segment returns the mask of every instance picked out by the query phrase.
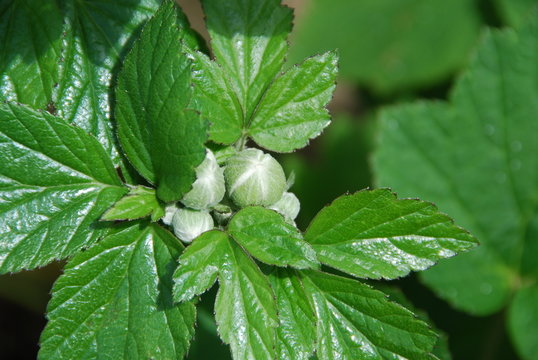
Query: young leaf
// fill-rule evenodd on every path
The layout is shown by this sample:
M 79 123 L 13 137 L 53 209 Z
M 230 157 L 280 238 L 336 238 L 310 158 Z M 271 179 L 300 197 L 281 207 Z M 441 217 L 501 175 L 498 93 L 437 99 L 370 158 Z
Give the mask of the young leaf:
M 56 259 L 62 259 L 75 253 L 84 247 L 91 246 L 107 229 L 94 223 L 107 208 L 114 204 L 125 192 L 110 160 L 101 145 L 90 135 L 46 113 L 36 112 L 23 106 L 0 104 L 0 273 L 12 272 L 44 265 Z
M 100 220 L 110 221 L 117 220 L 132 220 L 142 218 L 151 215 L 151 220 L 154 222 L 160 219 L 165 213 L 164 206 L 157 198 L 154 190 L 143 186 L 138 186 L 128 191 L 130 192 L 104 213 Z
M 186 353 L 193 335 L 196 313 L 193 303 L 173 304 L 171 290 L 171 271 L 176 258 L 181 250 L 178 240 L 169 233 L 156 225 L 143 222 L 126 223 L 117 228 L 97 245 L 73 258 L 66 267 L 65 272 L 54 285 L 52 299 L 48 306 L 48 323 L 41 337 L 40 359 L 59 360 L 106 357 L 112 359 L 150 359 L 161 360 L 182 358 Z
M 124 57 L 126 47 L 145 21 L 158 10 L 159 0 L 85 1 L 60 1 L 64 18 L 61 53 L 56 53 L 56 71 L 59 75 L 59 81 L 54 90 L 53 104 L 59 116 L 76 125 L 98 138 L 112 158 L 115 164 L 120 164 L 119 151 L 111 120 L 111 87 L 115 82 L 118 67 Z
M 282 216 L 275 212 L 261 207 L 247 207 L 238 212 L 231 220 L 228 227 L 228 231 L 233 238 L 253 256 L 265 263 L 280 266 L 290 266 L 301 269 L 319 267 L 315 252 L 308 243 L 303 240 L 302 235 L 296 227 L 287 223 Z
M 382 114 L 381 135 L 374 163 L 380 185 L 391 185 L 403 196 L 417 196 L 434 202 L 477 236 L 482 245 L 475 251 L 439 265 L 423 274 L 423 280 L 442 297 L 458 308 L 475 314 L 486 315 L 499 311 L 509 300 L 519 277 L 531 276 L 531 269 L 525 266 L 526 260 L 538 246 L 537 237 L 529 236 L 532 231 L 533 218 L 537 217 L 536 198 L 538 191 L 538 141 L 538 123 L 535 119 L 538 112 L 538 25 L 534 24 L 516 32 L 512 30 L 494 31 L 487 34 L 469 68 L 457 83 L 449 103 L 421 103 L 393 108 Z
M 289 8 L 281 6 L 279 0 L 250 0 L 224 1 L 202 0 L 204 11 L 207 18 L 207 25 L 211 40 L 211 45 L 216 61 L 222 68 L 223 73 L 227 75 L 226 80 L 230 85 L 243 111 L 242 121 L 244 125 L 251 118 L 260 99 L 281 68 L 288 48 L 286 40 L 291 29 L 292 13 Z
M 181 255 L 178 261 L 179 265 L 173 276 L 174 282 L 174 300 L 178 302 L 190 301 L 195 296 L 200 295 L 209 289 L 215 282 L 220 268 L 223 262 L 223 257 L 226 250 L 226 242 L 229 241 L 227 235 L 220 231 L 214 230 L 201 235 L 192 242 Z
M 523 359 L 530 360 L 535 358 L 538 351 L 538 344 L 536 340 L 538 337 L 538 330 L 536 326 L 538 319 L 538 285 L 534 284 L 535 285 L 519 290 L 516 294 L 510 307 L 509 316 L 509 328 L 513 341 L 516 345 L 519 353 Z
M 206 151 L 204 145 L 207 135 L 207 124 L 194 112 L 185 109 L 192 97 L 190 60 L 182 52 L 182 39 L 189 34 L 184 16 L 172 1 L 165 1 L 157 13 L 145 26 L 140 37 L 127 57 L 119 77 L 116 112 L 119 138 L 127 156 L 135 168 L 150 182 L 156 184 L 158 197 L 166 202 L 177 201 L 189 190 L 195 179 L 195 168 L 203 161 Z
M 278 320 L 274 295 L 267 279 L 248 255 L 232 240 L 228 240 L 226 246 L 223 262 L 219 271 L 219 282 L 220 286 L 215 303 L 215 314 L 219 333 L 223 341 L 230 344 L 234 360 L 250 359 L 263 360 L 271 360 L 275 358 L 275 337 Z
M 371 191 L 364 190 L 351 195 L 342 196 L 320 212 L 311 223 L 304 237 L 316 251 L 321 262 L 330 266 L 358 277 L 378 279 L 382 278 L 391 279 L 406 275 L 411 271 L 423 270 L 433 265 L 440 259 L 453 256 L 457 253 L 474 247 L 477 243 L 474 237 L 464 230 L 454 225 L 452 219 L 438 211 L 433 204 L 411 199 L 397 200 L 395 195 L 388 189 L 379 189 Z
M 207 118 L 211 120 L 210 134 L 209 136 L 212 141 L 222 144 L 231 144 L 238 140 L 241 136 L 243 131 L 243 111 L 236 96 L 230 86 L 221 66 L 215 62 L 210 60 L 208 56 L 198 51 L 192 51 L 185 49 L 191 58 L 193 63 L 192 68 L 193 83 L 196 85 L 194 99 L 195 107 Z
M 482 21 L 480 12 L 474 0 L 340 0 L 312 0 L 297 20 L 290 50 L 290 62 L 295 63 L 308 56 L 337 48 L 341 56 L 341 75 L 352 82 L 367 86 L 377 93 L 383 95 L 421 86 L 430 86 L 444 80 L 464 64 L 479 34 Z M 505 0 L 509 2 L 520 0 Z
M 316 320 L 313 308 L 308 299 L 298 274 L 289 269 L 275 268 L 269 278 L 277 300 L 277 306 L 279 318 L 279 326 L 277 329 L 277 339 L 276 350 L 279 359 L 309 360 L 315 349 L 316 333 Z
M 23 1 L 8 0 L 0 2 L 0 44 L 2 56 L 0 56 L 0 100 L 7 100 L 26 104 L 32 107 L 44 109 L 51 102 L 54 83 L 58 81 L 57 65 L 61 49 L 62 15 L 57 1 L 28 0 Z
M 436 335 L 429 328 L 427 324 L 418 319 L 408 310 L 395 303 L 388 301 L 385 294 L 357 281 L 329 274 L 313 271 L 302 271 L 301 277 L 305 290 L 314 306 L 317 322 L 317 355 L 320 360 L 353 359 L 433 359 L 429 353 L 436 342 Z
M 317 137 L 330 122 L 330 116 L 325 107 L 331 99 L 335 86 L 336 77 L 338 70 L 338 56 L 333 51 L 307 59 L 300 65 L 294 67 L 279 77 L 275 79 L 259 104 L 249 126 L 249 133 L 257 144 L 269 150 L 281 152 L 290 152 L 298 148 L 304 147 L 310 139 Z

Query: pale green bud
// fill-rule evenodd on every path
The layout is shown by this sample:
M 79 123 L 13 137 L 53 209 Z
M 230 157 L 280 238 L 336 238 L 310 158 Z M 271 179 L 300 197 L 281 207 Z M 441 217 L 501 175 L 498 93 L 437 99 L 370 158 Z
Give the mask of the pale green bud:
M 214 221 L 208 211 L 201 211 L 184 208 L 182 209 L 178 209 L 174 215 L 172 221 L 172 225 L 176 236 L 183 241 L 189 243 L 203 233 L 214 228 Z
M 293 221 L 297 216 L 300 210 L 300 203 L 298 199 L 294 194 L 289 192 L 285 192 L 282 196 L 280 200 L 268 207 L 268 208 L 276 211 L 282 215 L 288 220 Z
M 213 153 L 209 150 L 207 150 L 206 156 L 203 162 L 197 167 L 196 172 L 197 178 L 193 185 L 191 190 L 185 195 L 181 201 L 184 205 L 190 208 L 200 210 L 207 209 L 219 203 L 225 195 L 225 185 L 223 173 L 223 169 L 219 167 L 216 159 Z
M 234 203 L 240 207 L 244 207 L 254 205 L 268 206 L 278 201 L 282 196 L 286 187 L 286 180 L 284 172 L 280 164 L 271 156 L 257 149 L 246 149 L 228 159 L 224 172 L 228 194 Z
M 176 203 L 172 203 L 165 206 L 165 214 L 161 219 L 165 225 L 171 225 L 173 217 L 178 210 L 177 204 Z

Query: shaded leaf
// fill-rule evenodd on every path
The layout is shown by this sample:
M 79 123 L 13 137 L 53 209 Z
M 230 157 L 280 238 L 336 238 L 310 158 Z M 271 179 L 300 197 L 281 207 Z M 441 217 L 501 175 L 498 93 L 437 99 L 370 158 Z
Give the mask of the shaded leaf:
M 0 273 L 12 272 L 44 265 L 56 259 L 62 259 L 75 253 L 84 247 L 92 245 L 107 230 L 95 222 L 105 210 L 117 201 L 125 192 L 110 160 L 101 145 L 92 137 L 79 128 L 72 127 L 61 120 L 46 113 L 36 112 L 23 106 L 0 104 Z
M 181 250 L 181 246 L 176 238 L 156 225 L 152 225 L 142 222 L 136 222 L 119 226 L 101 242 L 89 250 L 74 257 L 67 265 L 64 273 L 54 285 L 52 299 L 48 307 L 48 323 L 41 337 L 40 359 L 92 359 L 103 356 L 109 359 L 181 359 L 186 353 L 193 333 L 196 313 L 192 303 L 173 305 L 171 290 L 171 272 L 176 258 Z
M 512 339 L 515 344 L 522 359 L 526 359 L 530 360 L 534 358 L 538 352 L 538 344 L 536 340 L 538 337 L 538 330 L 535 325 L 538 321 L 538 285 L 534 285 L 519 290 L 515 296 L 509 310 L 509 324 L 508 324 Z
M 307 268 L 314 268 L 319 266 L 315 253 L 309 244 L 304 241 L 302 235 L 296 227 L 286 222 L 282 216 L 275 212 L 261 207 L 247 207 L 238 212 L 231 220 L 228 227 L 229 234 L 253 256 L 265 263 L 280 266 L 292 266 L 300 269 Z
M 321 262 L 330 266 L 358 277 L 369 278 L 394 278 L 406 275 L 411 271 L 423 270 L 433 265 L 440 259 L 453 256 L 457 253 L 474 247 L 477 243 L 473 236 L 461 228 L 455 226 L 449 217 L 439 212 L 433 204 L 413 199 L 397 200 L 395 195 L 386 189 L 364 190 L 351 195 L 342 196 L 320 212 L 314 219 L 307 230 L 305 238 L 316 251 Z
M 538 27 L 535 23 L 517 32 L 512 30 L 494 31 L 487 34 L 469 68 L 456 84 L 449 103 L 420 103 L 393 108 L 382 113 L 381 135 L 374 162 L 379 185 L 391 185 L 403 196 L 417 196 L 432 201 L 472 232 L 481 241 L 481 246 L 468 254 L 440 264 L 423 274 L 423 280 L 437 293 L 456 307 L 475 314 L 488 315 L 500 310 L 509 300 L 521 277 L 535 277 L 536 261 L 529 258 L 529 252 L 538 248 L 538 237 L 532 235 L 537 211 L 538 175 L 538 143 L 536 139 L 538 124 L 535 120 L 538 111 Z

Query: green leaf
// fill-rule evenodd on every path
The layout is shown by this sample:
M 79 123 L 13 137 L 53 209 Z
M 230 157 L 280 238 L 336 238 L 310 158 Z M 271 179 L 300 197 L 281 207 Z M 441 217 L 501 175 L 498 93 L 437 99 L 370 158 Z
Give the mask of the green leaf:
M 304 241 L 302 235 L 296 227 L 286 222 L 283 217 L 274 211 L 259 207 L 247 207 L 238 212 L 231 220 L 228 229 L 230 234 L 242 247 L 259 260 L 268 264 L 280 266 L 290 266 L 301 269 L 308 268 L 317 268 L 319 264 L 316 258 L 316 254 L 309 244 Z
M 110 122 L 112 97 L 111 85 L 115 85 L 118 67 L 124 59 L 125 51 L 142 25 L 158 8 L 159 0 L 84 1 L 64 0 L 61 5 L 64 17 L 61 54 L 56 55 L 57 69 L 60 79 L 54 91 L 53 104 L 59 116 L 76 125 L 98 138 L 113 159 L 116 165 L 120 163 L 119 149 L 111 120 Z
M 126 223 L 117 228 L 97 245 L 73 258 L 66 267 L 65 272 L 54 285 L 52 299 L 48 306 L 48 323 L 41 337 L 40 359 L 93 359 L 103 356 L 112 359 L 181 359 L 186 353 L 193 335 L 196 312 L 192 303 L 173 305 L 171 276 L 174 263 L 182 247 L 176 238 L 156 225 L 143 222 Z
M 538 351 L 538 344 L 536 340 L 538 337 L 538 330 L 536 326 L 538 322 L 538 285 L 534 284 L 535 285 L 519 290 L 516 294 L 510 307 L 509 312 L 509 329 L 514 342 L 522 359 L 530 360 L 535 358 Z
M 102 215 L 101 220 L 109 221 L 118 220 L 132 220 L 142 218 L 151 215 L 151 220 L 154 222 L 160 219 L 165 213 L 163 204 L 159 202 L 153 189 L 142 186 L 138 186 L 131 189 L 128 194 L 121 199 Z
M 278 268 L 275 268 L 269 278 L 277 300 L 277 305 L 279 320 L 279 326 L 277 329 L 277 342 L 276 347 L 278 358 L 283 359 L 308 360 L 315 350 L 316 332 L 316 321 L 313 308 L 308 299 L 298 274 L 291 270 Z
M 423 280 L 437 293 L 456 307 L 475 314 L 486 315 L 499 311 L 509 300 L 523 277 L 537 278 L 536 258 L 529 255 L 538 248 L 536 225 L 538 194 L 538 143 L 536 139 L 538 124 L 535 120 L 538 110 L 538 25 L 534 24 L 516 32 L 512 30 L 494 31 L 487 34 L 469 68 L 458 81 L 451 95 L 450 103 L 420 103 L 393 108 L 382 113 L 381 133 L 374 163 L 380 186 L 390 185 L 403 196 L 419 196 L 435 203 L 473 233 L 481 241 L 481 246 L 468 254 L 440 264 L 423 274 Z
M 219 334 L 224 342 L 230 344 L 234 360 L 250 359 L 263 360 L 271 360 L 276 357 L 275 348 L 275 335 L 278 322 L 275 299 L 268 280 L 253 261 L 233 240 L 229 240 L 226 245 L 223 262 L 219 271 L 219 282 L 220 286 L 215 303 L 215 313 Z
M 317 355 L 320 360 L 341 359 L 432 359 L 430 352 L 436 341 L 436 335 L 429 328 L 427 324 L 417 318 L 408 310 L 395 303 L 388 301 L 385 294 L 357 281 L 329 274 L 313 271 L 303 271 L 301 277 L 305 290 L 314 306 L 317 322 Z
M 177 201 L 189 190 L 195 179 L 195 168 L 204 160 L 207 125 L 194 111 L 185 110 L 192 96 L 190 60 L 182 53 L 182 39 L 189 34 L 185 18 L 172 1 L 166 1 L 156 14 L 145 26 L 140 37 L 127 57 L 120 75 L 116 93 L 117 99 L 116 114 L 119 138 L 127 156 L 135 168 L 150 182 L 156 184 L 158 197 L 166 202 Z
M 75 128 L 47 113 L 36 112 L 23 106 L 0 104 L 0 273 L 12 272 L 44 265 L 56 259 L 65 258 L 94 243 L 107 229 L 95 222 L 105 210 L 115 203 L 125 192 L 110 160 L 101 145 L 92 137 L 79 128 Z
M 304 147 L 310 139 L 317 137 L 330 121 L 330 116 L 325 107 L 331 99 L 335 86 L 336 77 L 338 70 L 338 56 L 334 51 L 308 59 L 298 66 L 294 67 L 279 77 L 275 79 L 259 104 L 250 124 L 249 133 L 257 144 L 269 150 L 281 152 L 290 152 L 298 148 Z
M 57 1 L 29 0 L 8 0 L 0 2 L 0 55 L 0 99 L 23 103 L 35 108 L 45 109 L 52 100 L 53 85 L 58 82 L 58 74 L 57 70 L 61 49 L 62 15 Z
M 205 233 L 201 235 L 192 242 L 181 255 L 178 261 L 179 265 L 173 276 L 174 280 L 174 300 L 178 302 L 190 301 L 195 296 L 200 295 L 206 291 L 214 284 L 223 261 L 223 257 L 226 250 L 226 243 L 229 239 L 227 235 L 221 231 L 213 230 Z
M 211 39 L 211 44 L 215 59 L 226 76 L 226 81 L 233 91 L 242 110 L 242 123 L 247 124 L 252 117 L 256 107 L 265 92 L 281 68 L 288 48 L 286 40 L 291 29 L 292 13 L 290 9 L 280 5 L 280 0 L 248 0 L 226 1 L 202 0 L 208 29 Z
M 443 80 L 466 63 L 470 49 L 475 44 L 482 22 L 481 15 L 475 0 L 338 0 L 311 0 L 296 20 L 296 28 L 292 38 L 289 59 L 290 63 L 296 63 L 306 57 L 333 49 L 338 47 L 341 59 L 341 75 L 345 78 L 369 87 L 379 94 L 384 95 L 408 89 L 436 84 Z
M 195 95 L 194 100 L 196 109 L 205 117 L 211 120 L 210 133 L 210 139 L 221 144 L 231 144 L 238 140 L 242 135 L 243 119 L 243 111 L 238 101 L 236 96 L 231 88 L 222 68 L 215 62 L 210 60 L 208 56 L 198 51 L 190 51 L 186 49 L 193 62 L 192 70 L 193 82 L 195 85 Z
M 522 26 L 526 21 L 531 19 L 536 16 L 536 12 L 538 9 L 538 2 L 535 0 L 495 0 L 495 2 L 501 17 L 506 23 L 512 26 Z
M 423 270 L 433 265 L 440 259 L 453 256 L 457 253 L 474 247 L 477 243 L 473 236 L 461 228 L 454 225 L 452 219 L 438 211 L 433 204 L 413 199 L 398 200 L 389 189 L 362 190 L 354 194 L 340 197 L 318 214 L 308 228 L 305 237 L 317 253 L 321 262 L 330 266 L 358 277 L 378 279 L 382 278 L 391 279 L 407 275 L 411 271 Z

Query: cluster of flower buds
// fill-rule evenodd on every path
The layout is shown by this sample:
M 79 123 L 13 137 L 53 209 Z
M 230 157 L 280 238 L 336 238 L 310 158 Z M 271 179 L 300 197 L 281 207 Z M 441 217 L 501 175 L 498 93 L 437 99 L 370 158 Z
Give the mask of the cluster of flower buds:
M 215 228 L 215 222 L 219 225 L 225 224 L 236 210 L 249 206 L 263 206 L 278 212 L 283 215 L 287 222 L 293 223 L 300 209 L 300 203 L 295 195 L 286 191 L 288 186 L 284 172 L 281 166 L 272 156 L 254 148 L 249 148 L 229 156 L 224 162 L 224 167 L 220 167 L 215 155 L 208 149 L 206 157 L 196 170 L 197 177 L 190 191 L 181 199 L 180 204 L 171 204 L 167 206 L 165 215 L 162 220 L 166 224 L 173 227 L 175 235 L 184 242 L 191 242 L 202 233 Z

